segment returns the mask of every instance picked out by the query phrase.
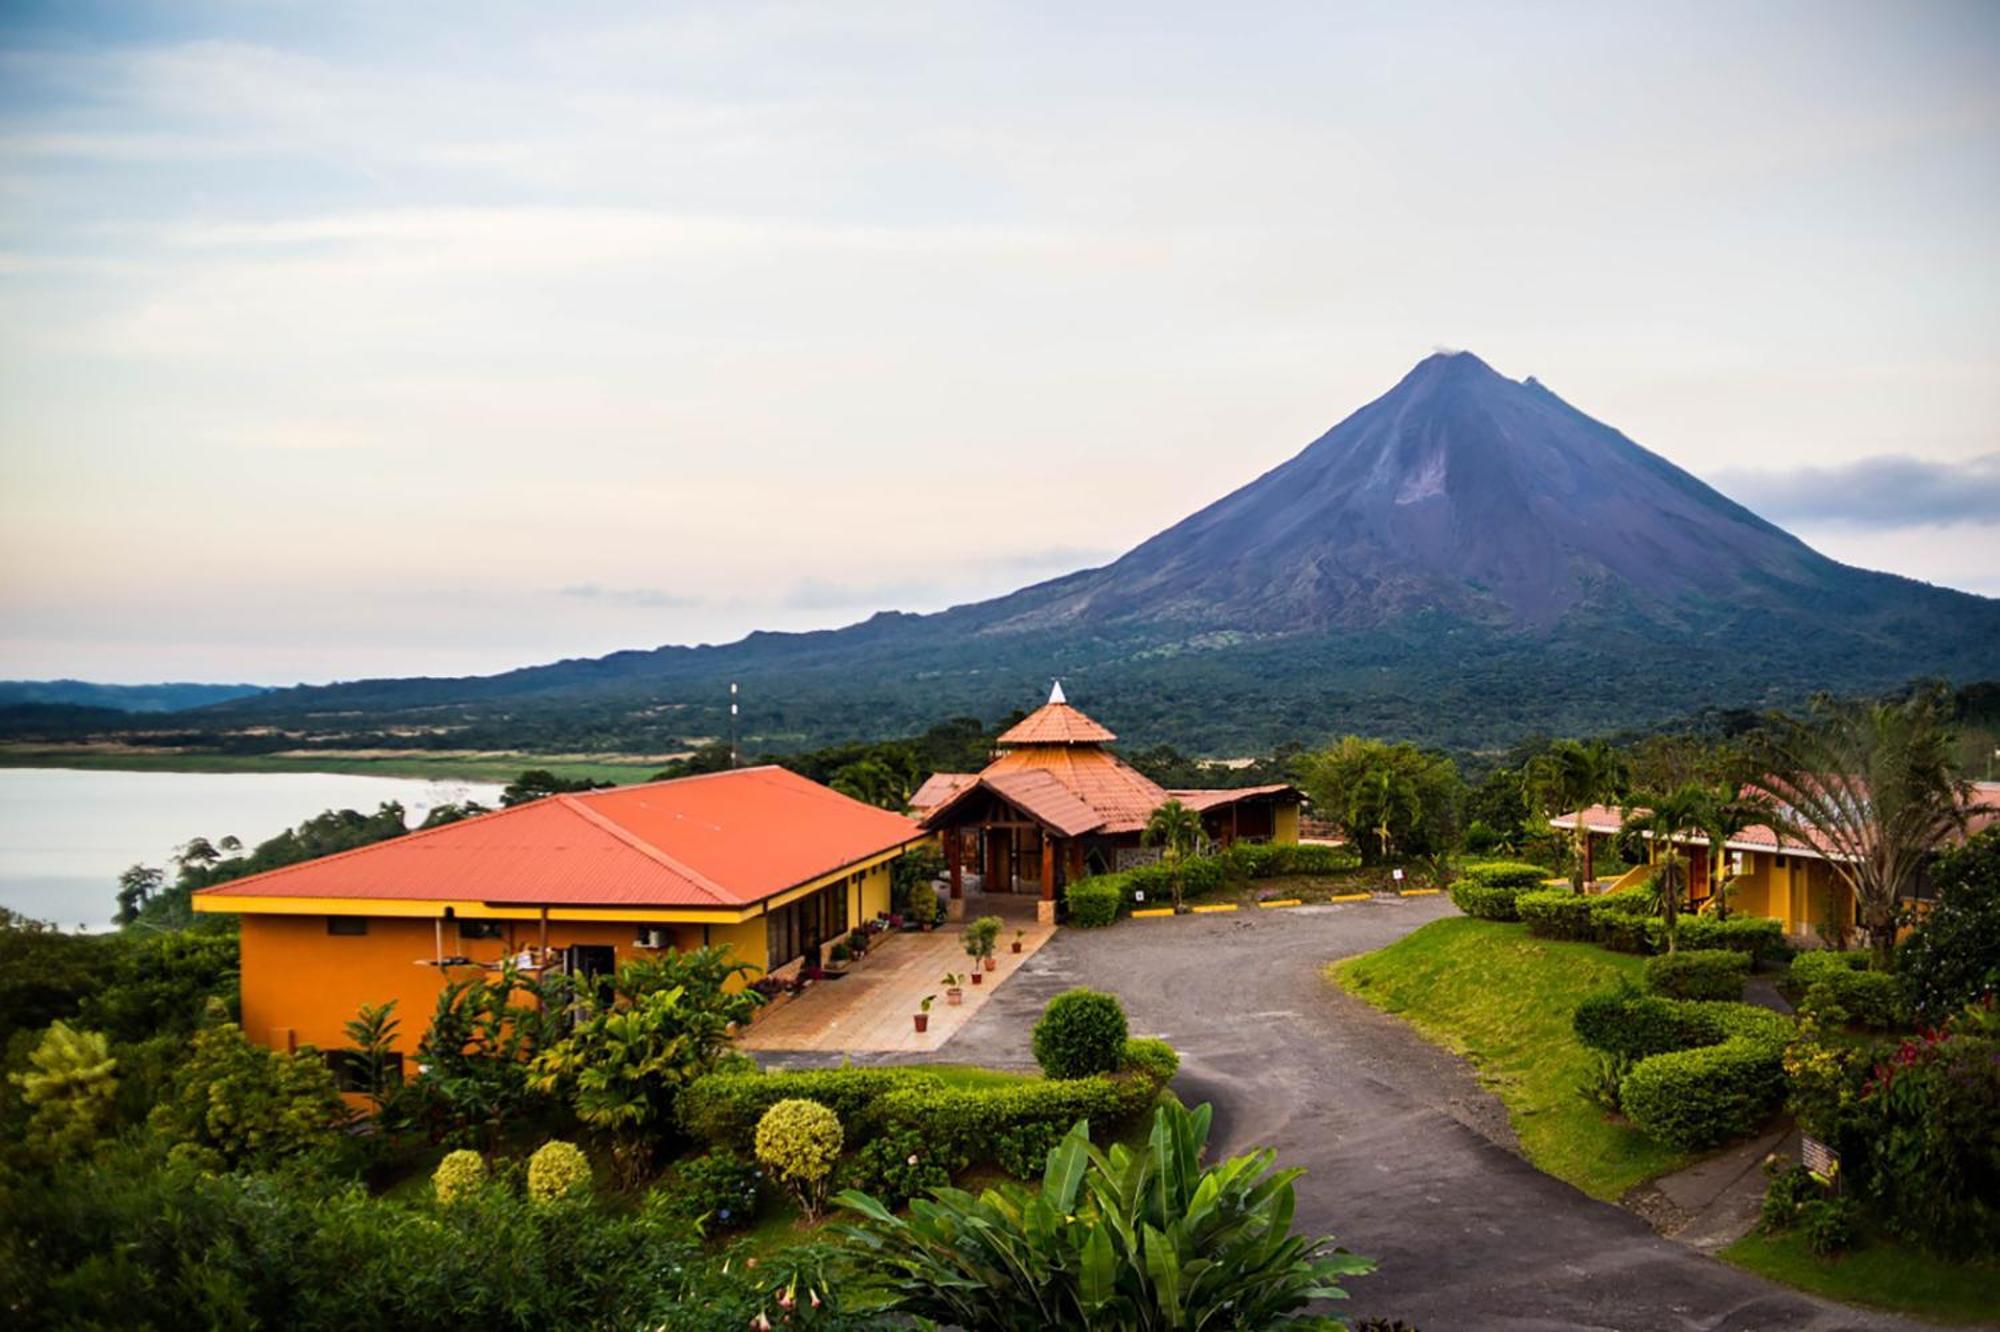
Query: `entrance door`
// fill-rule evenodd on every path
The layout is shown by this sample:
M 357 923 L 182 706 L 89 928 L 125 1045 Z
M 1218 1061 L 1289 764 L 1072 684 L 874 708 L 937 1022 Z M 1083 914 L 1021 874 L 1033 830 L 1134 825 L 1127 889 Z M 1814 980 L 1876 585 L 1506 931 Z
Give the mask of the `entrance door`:
M 582 976 L 611 975 L 615 970 L 615 949 L 608 945 L 571 945 L 565 951 L 567 968 L 571 974 Z

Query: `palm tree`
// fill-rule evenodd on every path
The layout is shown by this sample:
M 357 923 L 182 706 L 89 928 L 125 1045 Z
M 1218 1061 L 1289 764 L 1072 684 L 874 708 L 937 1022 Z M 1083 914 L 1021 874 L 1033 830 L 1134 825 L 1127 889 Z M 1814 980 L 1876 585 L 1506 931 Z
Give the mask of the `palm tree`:
M 1713 788 L 1690 782 L 1661 795 L 1637 797 L 1646 801 L 1623 809 L 1623 831 L 1648 836 L 1654 856 L 1653 880 L 1665 928 L 1668 952 L 1675 952 L 1677 916 L 1682 895 L 1687 889 L 1687 862 L 1677 839 L 1703 835 L 1714 817 L 1715 795 Z
M 1350 795 L 1347 822 L 1351 828 L 1365 828 L 1376 839 L 1379 858 L 1387 860 L 1399 826 L 1406 829 L 1416 828 L 1423 815 L 1422 798 L 1414 781 L 1402 770 L 1383 767 L 1369 774 L 1356 784 Z
M 1949 694 L 1935 685 L 1893 702 L 1841 702 L 1824 695 L 1813 698 L 1806 718 L 1776 717 L 1761 746 L 1759 773 L 1747 785 L 1763 819 L 1786 839 L 1819 851 L 1833 876 L 1850 889 L 1878 971 L 1890 968 L 1900 900 L 1913 893 L 1931 856 L 1979 810 L 1971 803 L 1972 789 L 1953 768 Z
M 1162 846 L 1162 856 L 1168 865 L 1176 913 L 1183 908 L 1182 868 L 1186 859 L 1196 853 L 1202 841 L 1203 830 L 1199 814 L 1176 799 L 1170 799 L 1153 811 L 1141 834 L 1143 844 Z
M 1711 849 L 1711 873 L 1715 882 L 1715 907 L 1717 919 L 1727 919 L 1727 879 L 1722 870 L 1728 842 L 1748 828 L 1763 822 L 1765 816 L 1755 801 L 1743 798 L 1731 787 L 1724 786 L 1711 793 L 1711 805 L 1703 830 L 1709 841 Z
M 1603 741 L 1584 743 L 1573 740 L 1559 740 L 1527 764 L 1525 785 L 1548 817 L 1617 799 L 1623 793 L 1628 779 L 1624 757 Z M 1574 893 L 1583 893 L 1589 830 L 1580 816 L 1571 835 L 1571 882 Z

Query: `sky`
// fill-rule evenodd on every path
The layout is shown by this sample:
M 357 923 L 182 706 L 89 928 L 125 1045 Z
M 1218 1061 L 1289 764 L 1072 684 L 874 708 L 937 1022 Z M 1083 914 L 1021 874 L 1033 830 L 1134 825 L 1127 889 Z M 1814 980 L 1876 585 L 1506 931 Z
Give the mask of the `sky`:
M 1267 4 L 449 4 L 175 0 L 175 4 L 0 3 L 0 677 L 288 681 L 489 671 L 559 657 L 852 622 L 880 609 L 933 610 L 1104 561 L 1288 457 L 1439 347 L 1471 349 L 1508 376 L 1529 376 L 1842 560 L 2000 596 L 2000 5 L 1799 3 Z

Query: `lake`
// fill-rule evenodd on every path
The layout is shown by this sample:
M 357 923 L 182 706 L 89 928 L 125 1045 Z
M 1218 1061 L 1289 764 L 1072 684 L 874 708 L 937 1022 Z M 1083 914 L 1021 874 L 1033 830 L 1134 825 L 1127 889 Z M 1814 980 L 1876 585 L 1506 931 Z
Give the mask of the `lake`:
M 496 806 L 500 786 L 486 783 L 310 773 L 189 773 L 17 768 L 0 768 L 0 907 L 70 928 L 107 929 L 114 911 L 117 875 L 135 862 L 162 867 L 171 881 L 175 872 L 168 862 L 173 849 L 199 834 L 215 841 L 233 833 L 247 848 L 331 807 L 371 811 L 384 801 L 401 801 L 413 826 L 435 805 L 474 799 Z

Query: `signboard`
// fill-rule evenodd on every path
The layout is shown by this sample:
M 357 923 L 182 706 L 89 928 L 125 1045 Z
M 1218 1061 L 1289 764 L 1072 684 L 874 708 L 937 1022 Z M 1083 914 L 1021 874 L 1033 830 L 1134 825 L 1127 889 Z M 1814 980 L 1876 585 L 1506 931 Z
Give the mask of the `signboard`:
M 1392 871 L 1392 877 L 1397 883 L 1401 883 L 1405 877 L 1404 869 L 1397 868 Z
M 1837 1185 L 1840 1174 L 1839 1154 L 1824 1143 L 1809 1135 L 1802 1135 L 1802 1162 L 1808 1172 L 1823 1185 L 1833 1187 Z

